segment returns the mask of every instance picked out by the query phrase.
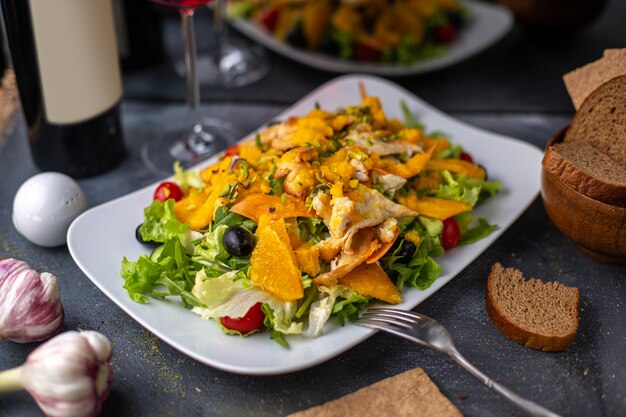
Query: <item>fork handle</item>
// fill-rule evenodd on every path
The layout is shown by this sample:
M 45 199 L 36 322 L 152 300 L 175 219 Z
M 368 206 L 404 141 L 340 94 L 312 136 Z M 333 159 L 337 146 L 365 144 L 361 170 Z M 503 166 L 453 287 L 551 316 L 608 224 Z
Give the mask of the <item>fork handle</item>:
M 501 395 L 520 409 L 526 412 L 529 416 L 538 417 L 561 417 L 561 416 L 519 395 L 503 385 L 491 379 L 472 364 L 456 349 L 446 350 L 446 351 L 454 360 L 471 374 L 490 388 Z

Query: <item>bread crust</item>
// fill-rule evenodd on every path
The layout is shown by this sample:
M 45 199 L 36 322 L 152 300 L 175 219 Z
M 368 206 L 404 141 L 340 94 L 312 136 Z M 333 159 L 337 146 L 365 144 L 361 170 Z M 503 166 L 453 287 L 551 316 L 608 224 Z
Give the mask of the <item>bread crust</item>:
M 605 203 L 622 207 L 626 207 L 626 187 L 608 183 L 585 172 L 570 161 L 562 156 L 553 146 L 549 146 L 546 150 L 542 163 L 543 167 L 548 171 L 556 175 L 564 182 L 577 191 L 591 198 Z
M 510 339 L 527 347 L 543 351 L 562 351 L 572 344 L 578 329 L 579 321 L 579 316 L 578 309 L 576 309 L 575 321 L 576 325 L 572 332 L 562 337 L 545 335 L 540 334 L 525 330 L 513 322 L 509 321 L 498 307 L 498 303 L 493 293 L 494 282 L 497 278 L 497 272 L 501 272 L 502 265 L 498 263 L 493 265 L 488 278 L 486 294 L 486 309 L 488 314 L 496 327 Z M 579 291 L 576 291 L 576 305 L 578 305 L 580 296 Z

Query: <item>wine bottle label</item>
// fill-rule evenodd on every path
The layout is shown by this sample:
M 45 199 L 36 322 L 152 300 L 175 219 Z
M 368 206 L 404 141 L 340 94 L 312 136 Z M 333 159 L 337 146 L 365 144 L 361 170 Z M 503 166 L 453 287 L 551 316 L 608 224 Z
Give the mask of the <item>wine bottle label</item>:
M 107 110 L 119 101 L 122 95 L 122 88 L 115 34 L 115 28 L 111 0 L 30 0 L 30 6 L 44 102 L 47 119 L 52 123 L 66 124 L 87 120 Z

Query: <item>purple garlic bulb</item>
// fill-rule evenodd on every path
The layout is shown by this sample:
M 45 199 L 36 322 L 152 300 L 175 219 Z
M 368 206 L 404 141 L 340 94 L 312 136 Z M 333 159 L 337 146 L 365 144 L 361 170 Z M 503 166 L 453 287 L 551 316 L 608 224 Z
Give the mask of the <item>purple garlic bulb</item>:
M 59 290 L 56 277 L 49 273 L 39 273 L 33 269 L 25 262 L 10 258 L 0 260 L 0 341 L 5 339 L 20 343 L 24 343 L 43 340 L 52 336 L 58 332 L 62 325 L 64 317 L 64 312 L 60 301 Z

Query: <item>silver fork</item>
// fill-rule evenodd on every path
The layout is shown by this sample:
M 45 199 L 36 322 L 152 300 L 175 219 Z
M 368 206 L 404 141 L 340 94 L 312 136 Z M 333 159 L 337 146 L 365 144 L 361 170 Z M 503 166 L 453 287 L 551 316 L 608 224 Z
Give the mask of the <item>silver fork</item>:
M 435 320 L 427 316 L 409 311 L 380 307 L 372 307 L 364 312 L 355 324 L 384 331 L 447 354 L 466 370 L 484 384 L 498 393 L 529 415 L 536 417 L 560 417 L 559 415 L 533 402 L 522 397 L 501 384 L 491 379 L 470 363 L 457 349 L 450 333 L 445 327 Z

